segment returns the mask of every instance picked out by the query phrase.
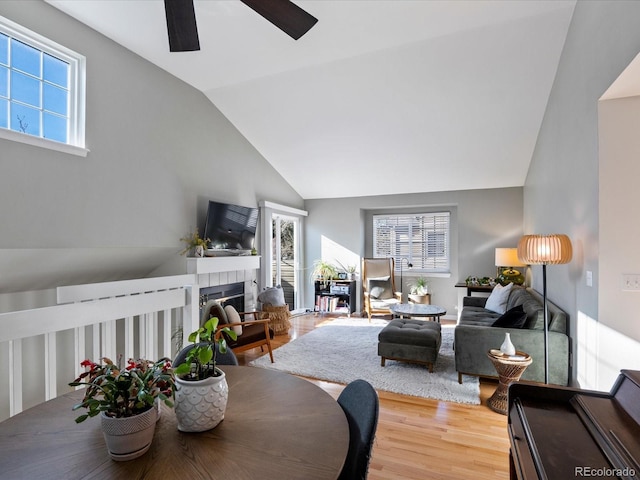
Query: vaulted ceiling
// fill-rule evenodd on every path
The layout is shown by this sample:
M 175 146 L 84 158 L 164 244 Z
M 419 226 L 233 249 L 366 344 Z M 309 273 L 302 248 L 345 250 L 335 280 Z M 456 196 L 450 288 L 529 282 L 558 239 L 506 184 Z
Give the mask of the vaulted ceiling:
M 163 0 L 47 0 L 49 3 L 202 91 L 304 199 L 523 186 L 576 0 L 447 1 L 425 0 L 299 0 L 294 2 L 320 20 L 304 37 L 295 41 L 237 0 L 194 0 L 201 48 L 199 52 L 169 53 Z

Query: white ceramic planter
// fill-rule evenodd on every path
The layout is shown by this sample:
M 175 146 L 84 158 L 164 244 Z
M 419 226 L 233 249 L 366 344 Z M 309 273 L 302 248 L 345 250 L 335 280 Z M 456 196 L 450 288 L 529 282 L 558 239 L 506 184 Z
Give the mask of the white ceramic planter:
M 113 460 L 120 461 L 130 460 L 138 457 L 147 452 L 151 445 L 153 438 L 158 414 L 155 408 L 150 409 L 136 416 L 123 418 L 113 418 L 106 416 L 103 412 L 101 415 L 101 423 L 106 444 L 110 455 Z
M 228 387 L 224 372 L 216 368 L 220 375 L 197 381 L 189 381 L 176 378 L 175 402 L 174 407 L 179 430 L 185 432 L 202 432 L 216 427 L 224 418 L 228 397 Z
M 415 304 L 430 304 L 430 295 L 428 294 L 409 294 L 408 297 L 409 301 Z

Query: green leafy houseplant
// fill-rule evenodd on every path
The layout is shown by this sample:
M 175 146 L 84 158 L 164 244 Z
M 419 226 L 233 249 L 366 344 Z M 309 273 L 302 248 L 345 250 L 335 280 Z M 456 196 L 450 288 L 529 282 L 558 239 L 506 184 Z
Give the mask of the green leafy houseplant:
M 424 295 L 428 294 L 428 280 L 424 277 L 420 276 L 411 284 L 410 289 L 410 293 L 416 295 Z
M 219 321 L 218 317 L 212 317 L 204 323 L 204 325 L 189 335 L 188 340 L 194 345 L 188 353 L 184 362 L 174 368 L 174 374 L 184 380 L 201 380 L 213 376 L 218 376 L 215 367 L 215 353 L 216 355 L 215 343 L 217 343 L 221 353 L 225 353 L 227 349 L 226 341 L 222 333 L 227 334 L 231 339 L 236 340 L 237 336 L 233 330 L 227 327 L 223 327 L 218 331 L 217 329 Z
M 88 409 L 86 413 L 76 418 L 76 423 L 80 423 L 103 412 L 109 417 L 116 418 L 132 417 L 148 410 L 153 407 L 156 400 L 164 401 L 167 406 L 171 407 L 175 384 L 173 379 L 170 360 L 162 359 L 156 362 L 143 359 L 134 360 L 129 359 L 124 369 L 120 367 L 121 355 L 116 366 L 111 359 L 104 357 L 100 359 L 103 363 L 96 363 L 88 359 L 81 362 L 82 366 L 89 369 L 68 385 L 73 387 L 80 386 L 85 386 L 85 392 L 81 403 L 74 405 L 73 410 L 84 408 Z
M 313 277 L 321 282 L 325 285 L 331 280 L 337 277 L 338 273 L 338 270 L 336 266 L 329 262 L 319 259 L 314 262 L 314 268 L 312 272 Z
M 341 269 L 348 274 L 353 277 L 355 274 L 357 270 L 357 266 L 355 265 L 346 265 L 346 266 L 339 261 L 336 261 Z
M 216 427 L 224 418 L 228 397 L 228 386 L 225 373 L 216 367 L 216 343 L 221 353 L 227 352 L 227 345 L 223 334 L 234 340 L 238 337 L 234 331 L 226 326 L 218 330 L 219 318 L 213 317 L 208 320 L 197 330 L 189 335 L 188 339 L 194 346 L 185 347 L 177 356 L 181 356 L 186 353 L 184 362 L 178 365 L 174 370 L 176 386 L 175 405 L 175 412 L 178 430 L 186 432 L 199 432 L 209 430 Z

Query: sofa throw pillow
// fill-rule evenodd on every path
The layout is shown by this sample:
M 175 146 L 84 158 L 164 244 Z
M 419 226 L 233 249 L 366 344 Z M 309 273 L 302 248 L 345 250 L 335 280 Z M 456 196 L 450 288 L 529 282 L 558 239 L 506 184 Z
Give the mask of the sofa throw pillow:
M 486 302 L 485 307 L 488 310 L 493 311 L 500 314 L 504 314 L 506 311 L 506 307 L 508 299 L 513 283 L 509 283 L 507 286 L 496 285 Z
M 224 306 L 224 309 L 229 323 L 241 323 L 241 318 L 239 314 L 235 308 L 231 305 Z M 238 325 L 231 327 L 238 336 L 242 335 L 242 326 Z
M 281 286 L 279 285 L 273 287 L 268 287 L 263 290 L 258 296 L 258 301 L 263 304 L 274 306 L 281 306 L 285 305 L 285 301 L 284 292 Z
M 523 305 L 519 305 L 512 308 L 506 312 L 500 317 L 492 324 L 493 327 L 514 328 L 523 328 L 525 323 L 527 319 L 527 315 L 524 310 Z

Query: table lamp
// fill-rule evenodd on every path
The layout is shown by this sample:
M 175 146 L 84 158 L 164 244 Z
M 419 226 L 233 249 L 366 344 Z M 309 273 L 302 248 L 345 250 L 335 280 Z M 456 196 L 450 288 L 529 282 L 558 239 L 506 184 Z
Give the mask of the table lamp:
M 502 285 L 505 285 L 511 282 L 516 285 L 523 285 L 525 278 L 520 271 L 514 269 L 513 267 L 522 267 L 527 265 L 518 260 L 517 248 L 495 248 L 495 264 L 497 268 L 496 281 Z
M 568 236 L 563 234 L 552 234 L 550 235 L 524 235 L 519 241 L 517 250 L 518 258 L 523 262 L 529 265 L 542 265 L 543 279 L 544 337 L 544 372 L 545 384 L 548 384 L 548 366 L 549 362 L 548 357 L 548 308 L 547 301 L 546 268 L 547 264 L 565 264 L 570 262 L 572 258 L 572 247 L 571 242 Z

